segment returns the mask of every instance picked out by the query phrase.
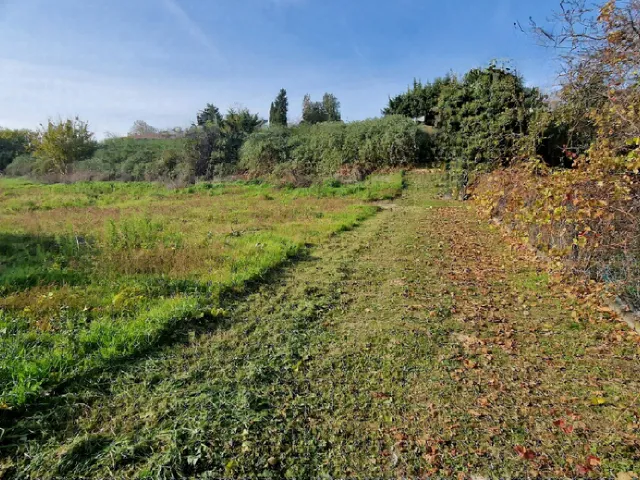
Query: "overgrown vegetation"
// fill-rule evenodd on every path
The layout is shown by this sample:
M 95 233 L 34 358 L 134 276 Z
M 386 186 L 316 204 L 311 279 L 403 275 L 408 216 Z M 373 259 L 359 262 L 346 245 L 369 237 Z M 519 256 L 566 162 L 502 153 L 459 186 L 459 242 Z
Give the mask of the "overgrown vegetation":
M 320 102 L 304 96 L 301 125 L 288 126 L 288 95 L 283 88 L 271 105 L 269 122 L 243 108 L 225 113 L 208 103 L 189 128 L 163 131 L 137 120 L 128 136 L 95 143 L 84 121 L 51 122 L 38 133 L 0 130 L 0 167 L 8 175 L 46 179 L 50 185 L 23 178 L 0 179 L 0 475 L 11 478 L 255 478 L 367 477 L 384 478 L 635 478 L 640 463 L 638 335 L 618 322 L 598 296 L 604 289 L 640 308 L 640 0 L 610 1 L 562 0 L 555 34 L 532 23 L 532 31 L 561 50 L 565 72 L 560 90 L 548 97 L 529 87 L 514 69 L 494 64 L 424 84 L 416 79 L 408 91 L 390 99 L 382 118 L 343 124 L 338 99 L 328 92 Z M 507 238 L 478 218 L 476 208 L 453 199 L 452 191 L 465 200 L 469 182 L 476 202 L 521 238 Z M 550 256 L 548 266 L 531 262 L 521 239 Z M 405 167 L 443 165 L 438 175 L 424 168 L 411 174 L 403 196 Z M 339 235 L 378 213 L 358 233 Z M 279 270 L 295 257 L 299 268 Z
M 640 1 L 611 1 L 595 6 L 578 0 L 563 1 L 563 8 L 557 18 L 559 34 L 553 35 L 534 24 L 534 30 L 546 41 L 562 46 L 563 83 L 554 107 L 540 114 L 522 163 L 483 179 L 475 190 L 492 215 L 501 218 L 536 247 L 559 259 L 565 260 L 572 271 L 609 284 L 614 292 L 636 307 L 640 307 L 640 216 L 638 173 L 640 169 L 640 89 L 638 73 L 640 65 L 640 36 L 637 26 L 640 16 Z M 549 162 L 540 154 L 550 150 L 566 159 Z M 548 164 L 570 167 L 566 169 L 548 168 Z
M 178 174 L 177 169 L 184 161 L 184 152 L 186 139 L 172 139 L 138 138 L 127 137 L 107 139 L 101 142 L 93 158 L 74 164 L 74 170 L 78 178 L 83 178 L 83 173 L 87 175 L 94 174 L 96 180 L 114 180 L 135 181 L 165 179 Z
M 149 348 L 183 320 L 203 318 L 212 323 L 223 314 L 220 302 L 224 295 L 242 290 L 248 282 L 256 281 L 292 257 L 303 253 L 307 245 L 321 243 L 336 232 L 349 229 L 377 211 L 376 207 L 362 204 L 361 199 L 380 199 L 396 196 L 402 188 L 401 174 L 373 178 L 364 184 L 344 186 L 337 183 L 306 189 L 277 189 L 261 183 L 200 184 L 186 189 L 171 190 L 148 183 L 82 183 L 46 186 L 20 181 L 3 180 L 0 184 L 0 371 L 0 403 L 4 408 L 29 402 L 46 389 L 77 374 Z
M 197 113 L 196 120 L 188 129 L 160 130 L 138 119 L 124 138 L 111 137 L 99 143 L 95 142 L 86 122 L 76 119 L 51 121 L 37 133 L 24 130 L 0 130 L 0 171 L 11 176 L 25 176 L 49 182 L 71 182 L 88 180 L 159 181 L 178 186 L 193 184 L 197 180 L 222 179 L 247 173 L 239 166 L 239 153 L 247 138 L 266 127 L 266 121 L 244 108 L 232 108 L 224 115 L 214 104 L 207 104 L 205 108 Z M 310 125 L 341 120 L 340 103 L 334 95 L 326 93 L 321 102 L 312 102 L 306 95 L 302 113 L 304 123 Z M 282 89 L 271 106 L 269 121 L 271 128 L 287 128 L 288 104 L 286 90 Z M 325 177 L 315 179 L 320 182 L 337 172 L 325 172 Z
M 531 262 L 507 248 L 500 234 L 478 220 L 475 210 L 455 201 L 436 198 L 431 175 L 409 174 L 408 188 L 393 210 L 385 210 L 354 231 L 336 237 L 293 268 L 272 276 L 252 295 L 226 303 L 223 319 L 181 323 L 162 347 L 144 356 L 78 378 L 19 417 L 14 411 L 0 418 L 4 442 L 0 467 L 8 478 L 317 478 L 610 478 L 629 479 L 640 463 L 636 425 L 640 365 L 637 361 L 637 338 L 600 311 L 583 311 Z
M 432 154 L 429 134 L 411 120 L 398 116 L 347 123 L 334 122 L 315 125 L 302 125 L 286 129 L 272 128 L 258 132 L 249 137 L 242 149 L 240 167 L 254 177 L 269 176 L 281 183 L 297 185 L 310 183 L 319 179 L 335 177 L 342 179 L 360 180 L 373 171 L 386 168 L 405 168 L 428 162 Z
M 491 168 L 504 163 L 513 157 L 528 134 L 530 121 L 543 104 L 541 94 L 537 89 L 525 87 L 522 77 L 508 68 L 493 65 L 483 69 L 473 69 L 460 78 L 453 75 L 437 79 L 432 83 L 423 84 L 417 80 L 407 92 L 390 99 L 388 106 L 382 111 L 386 115 L 399 114 L 415 118 L 434 128 L 436 133 L 434 142 L 437 148 L 436 158 L 451 168 L 472 170 L 480 165 Z

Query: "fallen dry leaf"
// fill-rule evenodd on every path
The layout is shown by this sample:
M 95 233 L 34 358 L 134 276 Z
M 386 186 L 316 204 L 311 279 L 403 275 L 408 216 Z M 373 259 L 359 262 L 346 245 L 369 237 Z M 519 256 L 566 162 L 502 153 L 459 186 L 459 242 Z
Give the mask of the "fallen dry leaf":
M 473 369 L 477 367 L 477 362 L 473 360 L 467 359 L 465 359 L 464 362 L 465 367 L 469 369 Z
M 616 476 L 616 480 L 634 480 L 638 478 L 638 475 L 633 472 L 619 472 Z
M 587 456 L 587 464 L 592 467 L 596 467 L 601 465 L 601 460 L 597 457 L 592 455 L 588 455 L 590 456 Z
M 591 467 L 587 466 L 580 465 L 576 466 L 576 473 L 579 475 L 586 475 L 592 470 Z
M 518 445 L 514 447 L 514 449 L 519 456 L 524 459 L 528 460 L 532 460 L 537 456 L 535 452 L 523 446 Z

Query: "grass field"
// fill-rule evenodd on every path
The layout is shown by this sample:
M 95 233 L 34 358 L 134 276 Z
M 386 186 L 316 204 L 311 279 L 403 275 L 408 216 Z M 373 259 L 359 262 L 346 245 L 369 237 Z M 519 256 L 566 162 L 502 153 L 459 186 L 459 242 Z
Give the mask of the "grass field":
M 184 286 L 138 313 L 110 316 L 119 287 L 106 294 L 106 307 L 92 307 L 96 319 L 73 332 L 70 327 L 51 334 L 55 340 L 65 335 L 79 345 L 99 321 L 127 332 L 128 326 L 175 301 L 195 300 L 195 315 L 170 317 L 161 340 L 142 353 L 148 343 L 122 342 L 136 347 L 138 354 L 120 361 L 95 353 L 76 357 L 62 373 L 68 380 L 20 409 L 0 411 L 0 479 L 115 478 L 164 479 L 183 478 L 450 478 L 474 480 L 514 478 L 635 478 L 640 469 L 639 401 L 640 383 L 640 337 L 604 310 L 596 309 L 566 292 L 528 250 L 508 241 L 468 203 L 437 197 L 438 174 L 411 172 L 401 196 L 355 228 L 332 236 L 372 212 L 360 199 L 334 191 L 281 191 L 262 186 L 229 186 L 227 200 L 200 192 L 167 192 L 169 204 L 183 199 L 181 210 L 187 216 L 190 202 L 211 202 L 207 211 L 224 206 L 238 215 L 252 200 L 252 221 L 219 222 L 235 259 L 244 258 L 258 242 L 235 245 L 261 222 L 293 244 L 315 243 L 287 267 L 264 272 L 262 280 L 238 295 L 217 294 L 217 302 Z M 165 283 L 185 276 L 166 267 L 166 275 L 104 272 L 104 277 Z M 193 221 L 165 231 L 182 233 L 183 250 L 206 229 Z M 204 290 L 207 258 L 192 262 L 194 282 Z M 134 255 L 113 265 L 132 269 Z M 87 296 L 94 284 L 88 283 L 75 290 Z M 19 337 L 25 346 L 27 333 L 40 331 L 33 325 Z M 368 187 L 387 192 L 389 181 Z M 39 348 L 46 359 L 55 349 Z M 161 200 L 151 213 L 163 213 Z M 100 367 L 71 375 L 93 364 Z M 108 238 L 109 227 L 96 229 Z M 357 195 L 372 195 L 359 186 Z M 277 218 L 288 225 L 273 225 Z
M 392 198 L 402 190 L 402 174 L 392 174 L 352 185 L 328 184 L 305 189 L 278 189 L 259 183 L 205 184 L 174 190 L 152 183 L 83 183 L 68 185 L 43 185 L 2 178 L 0 184 L 0 406 L 5 409 L 26 404 L 50 388 L 78 374 L 148 349 L 184 319 L 201 319 L 213 323 L 225 315 L 220 299 L 238 292 L 312 245 L 320 244 L 335 233 L 349 229 L 375 213 L 378 207 L 366 203 L 371 200 Z

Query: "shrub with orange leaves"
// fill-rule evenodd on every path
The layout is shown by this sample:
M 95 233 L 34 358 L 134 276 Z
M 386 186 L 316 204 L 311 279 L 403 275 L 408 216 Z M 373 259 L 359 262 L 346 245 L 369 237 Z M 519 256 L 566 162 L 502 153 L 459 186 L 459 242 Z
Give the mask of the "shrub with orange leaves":
M 591 135 L 590 145 L 580 151 L 564 148 L 571 169 L 553 169 L 544 164 L 535 150 L 523 151 L 519 163 L 479 178 L 473 189 L 475 196 L 490 215 L 501 220 L 536 248 L 563 262 L 574 273 L 580 273 L 613 286 L 613 290 L 635 306 L 640 305 L 640 0 L 611 0 L 595 7 L 583 0 L 562 0 L 560 33 L 554 36 L 536 26 L 538 32 L 562 47 L 561 59 L 566 70 L 557 108 L 583 115 L 586 120 L 582 127 Z

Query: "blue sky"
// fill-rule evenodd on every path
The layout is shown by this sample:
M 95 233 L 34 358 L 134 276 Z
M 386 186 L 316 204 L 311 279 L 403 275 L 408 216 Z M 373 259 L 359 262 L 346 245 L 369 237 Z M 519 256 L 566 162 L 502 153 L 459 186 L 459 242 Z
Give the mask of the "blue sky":
M 0 0 L 0 121 L 0 126 L 33 128 L 51 117 L 80 115 L 101 138 L 108 132 L 124 134 L 138 118 L 158 127 L 188 126 L 208 101 L 224 109 L 240 105 L 267 117 L 270 103 L 282 86 L 289 92 L 291 120 L 298 118 L 303 94 L 319 97 L 326 91 L 336 94 L 342 103 L 343 119 L 354 120 L 377 116 L 389 96 L 403 91 L 415 76 L 425 80 L 451 72 L 463 73 L 471 67 L 487 65 L 493 59 L 508 60 L 523 73 L 528 83 L 550 88 L 556 80 L 552 53 L 535 45 L 534 40 L 514 28 L 514 21 L 526 23 L 530 15 L 543 22 L 559 6 L 557 0 L 55 0 Z

